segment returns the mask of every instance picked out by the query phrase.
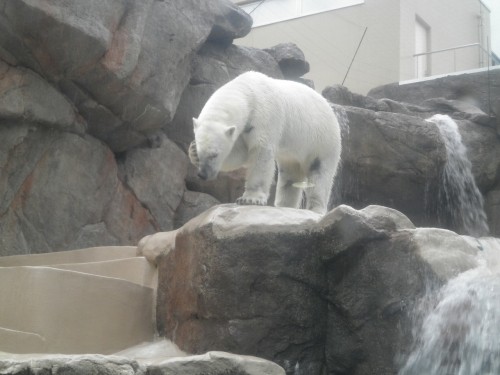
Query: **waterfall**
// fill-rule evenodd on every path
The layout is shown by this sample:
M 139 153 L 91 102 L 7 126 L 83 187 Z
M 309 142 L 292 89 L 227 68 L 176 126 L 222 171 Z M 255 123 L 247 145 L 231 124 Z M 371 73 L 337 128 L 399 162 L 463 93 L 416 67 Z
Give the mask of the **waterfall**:
M 344 161 L 343 157 L 346 153 L 349 145 L 350 129 L 348 115 L 343 105 L 331 104 L 331 107 L 336 116 L 340 126 L 342 143 L 342 151 L 341 158 L 333 186 L 329 204 L 329 209 L 332 209 L 343 202 L 343 190 L 349 185 L 350 192 L 358 190 L 358 185 L 349 179 L 349 175 L 346 176 L 343 172 Z
M 474 177 L 471 171 L 471 163 L 467 156 L 467 149 L 463 143 L 456 122 L 447 115 L 435 115 L 427 120 L 436 124 L 440 132 L 446 147 L 447 155 L 447 161 L 444 168 L 443 174 L 443 178 L 439 195 L 440 209 L 439 215 L 441 219 L 448 220 L 451 227 L 457 232 L 477 237 L 487 235 L 489 231 L 486 215 L 483 208 L 483 198 L 475 182 Z
M 500 240 L 492 238 L 472 239 L 470 241 L 477 241 L 480 249 L 478 256 L 479 266 L 463 273 L 451 280 L 439 290 L 424 298 L 416 311 L 416 321 L 420 321 L 414 329 L 415 346 L 398 375 L 500 375 Z
M 478 248 L 477 261 L 478 266 L 460 274 L 438 289 L 432 287 L 413 310 L 413 347 L 398 375 L 500 375 L 500 240 L 491 237 L 475 238 L 464 236 L 464 238 Z M 467 150 L 463 143 L 456 123 L 447 115 L 436 115 L 427 120 L 437 125 L 446 148 L 447 160 L 444 168 L 439 199 L 442 209 L 440 214 L 448 220 L 448 224 L 457 231 L 479 237 L 487 235 L 488 231 L 486 216 L 483 209 L 483 198 L 475 183 L 471 170 L 471 163 L 467 156 Z

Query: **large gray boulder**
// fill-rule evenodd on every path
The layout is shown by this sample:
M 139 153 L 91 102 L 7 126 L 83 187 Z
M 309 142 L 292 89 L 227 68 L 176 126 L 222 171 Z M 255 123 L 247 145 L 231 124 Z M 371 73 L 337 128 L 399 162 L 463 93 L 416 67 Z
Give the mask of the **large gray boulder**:
M 94 138 L 16 123 L 3 122 L 0 128 L 0 137 L 2 144 L 0 151 L 0 227 L 0 247 L 2 255 L 33 253 L 80 248 L 95 245 L 129 244 L 158 229 L 154 219 L 130 191 L 117 179 L 117 165 L 110 150 Z
M 296 79 L 309 72 L 309 64 L 306 60 L 303 51 L 298 46 L 293 43 L 281 43 L 265 50 L 267 52 L 277 61 L 279 65 L 284 77 L 288 79 Z
M 308 293 L 308 285 L 321 285 L 319 277 L 314 271 L 319 265 L 320 259 L 307 234 L 307 229 L 319 219 L 318 215 L 305 210 L 228 206 L 215 207 L 191 221 L 177 233 L 175 247 L 159 263 L 160 274 L 157 319 L 160 333 L 167 334 L 180 348 L 189 352 L 202 353 L 209 347 L 220 350 L 234 351 L 271 359 L 285 367 L 295 366 L 297 358 L 302 357 L 306 364 L 305 373 L 315 374 L 321 366 L 322 358 L 321 347 L 325 326 L 321 314 L 325 312 L 326 305 L 319 295 Z M 281 233 L 282 242 L 275 238 L 275 232 Z M 305 279 L 304 284 L 300 282 L 301 277 Z
M 406 355 L 411 348 L 411 308 L 425 292 L 438 286 L 460 273 L 478 265 L 475 255 L 479 250 L 479 244 L 449 231 L 434 229 L 418 229 L 400 212 L 380 206 L 371 206 L 359 211 L 347 206 L 340 206 L 323 217 L 304 210 L 264 207 L 244 207 L 232 205 L 223 205 L 212 208 L 176 231 L 175 240 L 168 236 L 170 251 L 157 258 L 160 272 L 157 317 L 159 332 L 171 339 L 183 350 L 199 354 L 211 348 L 267 358 L 283 366 L 288 374 L 306 373 L 311 375 L 329 373 L 357 375 L 366 374 L 388 374 L 397 372 L 396 357 Z
M 371 110 L 355 107 L 347 107 L 334 106 L 333 108 L 343 124 L 341 169 L 337 177 L 337 190 L 332 203 L 340 202 L 359 208 L 372 204 L 387 206 L 405 213 L 418 226 L 438 226 L 437 207 L 437 197 L 441 182 L 441 174 L 446 158 L 446 151 L 438 129 L 435 125 L 413 116 Z

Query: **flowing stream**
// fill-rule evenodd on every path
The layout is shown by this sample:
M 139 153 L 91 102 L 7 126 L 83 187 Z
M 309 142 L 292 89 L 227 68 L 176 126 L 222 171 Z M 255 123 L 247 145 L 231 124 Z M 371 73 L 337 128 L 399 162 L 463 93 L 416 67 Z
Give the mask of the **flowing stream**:
M 446 147 L 447 155 L 447 161 L 444 168 L 443 174 L 442 187 L 439 196 L 441 206 L 440 215 L 446 217 L 450 222 L 452 228 L 461 234 L 465 234 L 477 237 L 488 235 L 489 231 L 486 215 L 483 208 L 483 197 L 476 184 L 472 172 L 472 166 L 470 161 L 467 156 L 467 150 L 462 141 L 456 122 L 447 115 L 435 115 L 426 121 L 436 123 Z
M 500 239 L 490 238 L 483 238 L 470 240 L 478 242 L 479 252 L 477 256 L 479 266 L 469 270 L 448 281 L 441 289 L 424 297 L 415 312 L 416 324 L 414 328 L 415 346 L 398 375 L 500 375 Z

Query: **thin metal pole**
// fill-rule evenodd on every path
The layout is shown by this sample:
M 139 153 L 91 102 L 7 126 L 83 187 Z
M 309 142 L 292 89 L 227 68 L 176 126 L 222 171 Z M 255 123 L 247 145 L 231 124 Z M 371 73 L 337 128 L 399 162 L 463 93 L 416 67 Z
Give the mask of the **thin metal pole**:
M 255 10 L 261 6 L 266 0 L 262 0 L 256 7 L 251 10 L 248 14 L 252 14 Z
M 364 38 L 367 31 L 367 27 L 365 27 L 365 29 L 358 45 L 354 55 L 349 66 L 345 76 L 342 82 L 342 85 L 344 85 L 346 79 L 357 54 L 362 43 Z

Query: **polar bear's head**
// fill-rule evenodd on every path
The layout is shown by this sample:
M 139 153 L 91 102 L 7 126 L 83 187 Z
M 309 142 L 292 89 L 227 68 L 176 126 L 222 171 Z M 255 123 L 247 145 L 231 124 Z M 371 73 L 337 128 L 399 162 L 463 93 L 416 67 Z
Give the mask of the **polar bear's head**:
M 214 122 L 206 122 L 193 118 L 193 122 L 195 137 L 195 142 L 190 148 L 190 156 L 191 160 L 198 168 L 198 175 L 201 179 L 208 180 L 215 179 L 222 166 L 223 163 L 229 154 L 234 144 L 236 127 Z

